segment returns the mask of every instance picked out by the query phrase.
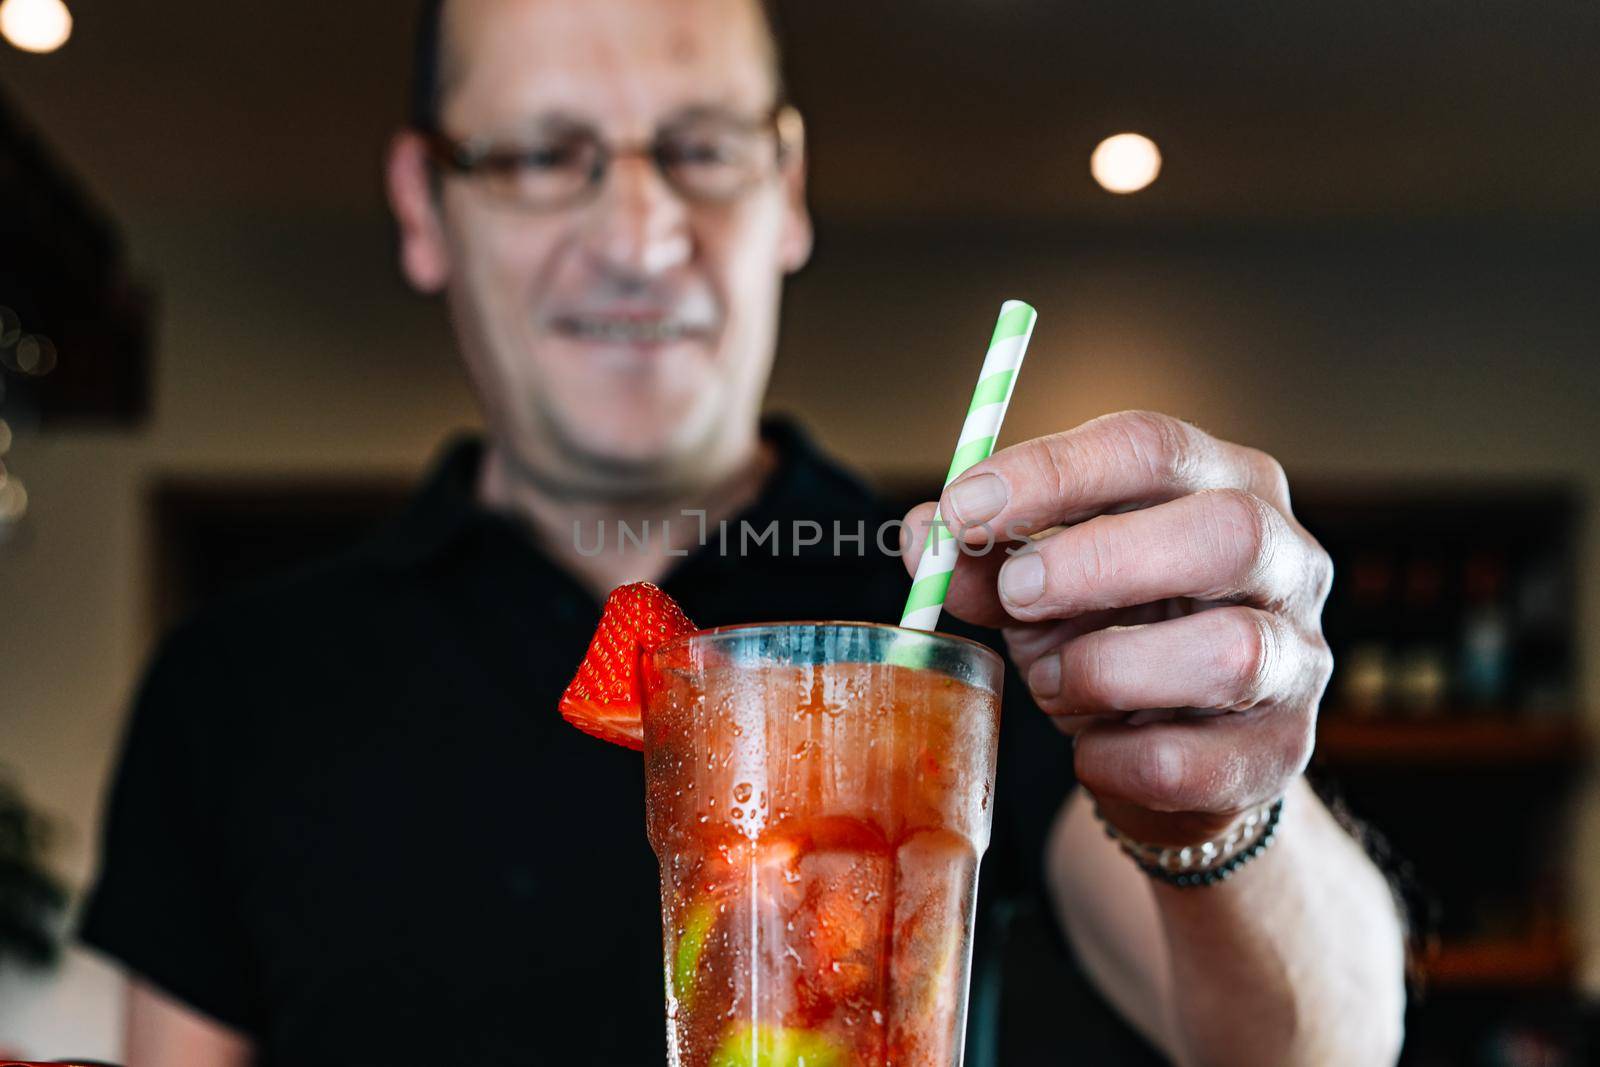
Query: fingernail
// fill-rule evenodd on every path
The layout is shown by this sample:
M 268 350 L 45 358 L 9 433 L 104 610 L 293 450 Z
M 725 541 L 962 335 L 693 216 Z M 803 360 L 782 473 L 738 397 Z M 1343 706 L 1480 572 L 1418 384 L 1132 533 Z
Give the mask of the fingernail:
M 1061 666 L 1059 652 L 1051 652 L 1037 661 L 1030 669 L 1027 678 L 1028 686 L 1035 696 L 1043 698 L 1055 697 L 1060 691 L 1061 681 Z
M 1008 495 L 1005 485 L 995 474 L 981 474 L 955 482 L 950 488 L 949 494 L 955 521 L 963 526 L 971 526 L 985 522 L 999 514 L 1006 504 Z
M 1037 552 L 1022 552 L 1002 566 L 999 576 L 999 585 L 1002 596 L 1012 605 L 1025 606 L 1034 603 L 1043 595 L 1045 583 L 1045 566 Z

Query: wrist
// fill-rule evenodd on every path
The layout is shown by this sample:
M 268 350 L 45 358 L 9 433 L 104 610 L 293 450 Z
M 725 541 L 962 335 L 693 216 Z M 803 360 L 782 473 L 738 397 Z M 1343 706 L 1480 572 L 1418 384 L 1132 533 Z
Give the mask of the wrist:
M 1180 847 L 1197 845 L 1205 841 L 1221 837 L 1240 824 L 1254 807 L 1238 811 L 1220 812 L 1167 812 L 1153 810 L 1112 798 L 1101 798 L 1086 790 L 1099 820 L 1134 840 L 1152 845 Z
M 1208 836 L 1196 836 L 1199 829 L 1219 825 L 1216 817 L 1204 816 L 1178 822 L 1128 818 L 1128 812 L 1122 810 L 1123 822 L 1116 822 L 1103 805 L 1096 802 L 1094 812 L 1109 839 L 1152 880 L 1179 888 L 1208 887 L 1227 880 L 1274 844 L 1284 804 L 1282 796 L 1237 814 Z M 1124 828 L 1129 823 L 1155 827 L 1151 837 L 1139 837 Z

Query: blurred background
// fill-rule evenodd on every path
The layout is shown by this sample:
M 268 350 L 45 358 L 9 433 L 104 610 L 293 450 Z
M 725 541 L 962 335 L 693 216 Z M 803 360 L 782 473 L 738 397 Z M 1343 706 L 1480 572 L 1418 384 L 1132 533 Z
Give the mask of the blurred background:
M 1590 783 L 1588 739 L 1600 726 L 1600 222 L 1600 8 L 1582 0 L 1304 4 L 926 0 L 865 4 L 782 2 L 791 92 L 809 119 L 817 255 L 790 287 L 771 408 L 800 415 L 828 447 L 907 497 L 938 483 L 998 301 L 1022 295 L 1042 318 L 1005 434 L 1012 442 L 1131 406 L 1163 410 L 1274 453 L 1288 468 L 1301 518 L 1333 552 L 1341 575 L 1326 617 L 1340 663 L 1324 709 L 1316 771 L 1358 814 L 1380 825 L 1414 877 L 1421 940 L 1407 1063 L 1510 1065 L 1600 1063 L 1590 1004 L 1600 993 L 1600 792 Z M 441 307 L 402 286 L 380 185 L 379 154 L 403 114 L 413 5 L 384 0 L 227 5 L 191 0 L 70 0 L 71 37 L 49 52 L 0 43 L 0 784 L 0 1043 L 39 1055 L 118 1056 L 119 979 L 100 961 L 73 949 L 40 966 L 54 888 L 76 899 L 90 877 L 99 806 L 132 685 L 161 628 L 231 582 L 346 542 L 393 509 L 446 436 L 476 421 Z M 1096 145 L 1129 130 L 1151 139 L 1163 160 L 1154 184 L 1131 194 L 1108 193 L 1089 172 Z M 14 0 L 8 34 L 34 49 L 50 45 L 56 0 Z M 882 418 L 884 396 L 906 417 Z

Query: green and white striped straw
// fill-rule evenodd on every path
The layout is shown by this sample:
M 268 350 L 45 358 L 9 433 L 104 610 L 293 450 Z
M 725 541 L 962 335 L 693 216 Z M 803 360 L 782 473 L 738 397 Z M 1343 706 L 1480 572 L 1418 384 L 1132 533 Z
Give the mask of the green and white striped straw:
M 1009 299 L 1003 304 L 945 482 L 945 487 L 992 454 L 1036 320 L 1036 310 L 1024 302 Z M 960 551 L 952 532 L 944 525 L 937 510 L 900 623 L 903 628 L 931 631 L 936 628 Z

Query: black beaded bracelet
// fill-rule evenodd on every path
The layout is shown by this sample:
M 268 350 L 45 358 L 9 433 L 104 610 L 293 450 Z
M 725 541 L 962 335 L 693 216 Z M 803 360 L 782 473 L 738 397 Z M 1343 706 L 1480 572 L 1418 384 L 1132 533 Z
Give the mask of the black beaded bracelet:
M 1106 821 L 1096 807 L 1096 815 L 1100 818 L 1108 837 L 1117 842 L 1122 851 L 1150 878 L 1178 888 L 1200 888 L 1212 886 L 1228 879 L 1237 871 L 1266 851 L 1275 841 L 1284 801 L 1280 798 L 1270 806 L 1261 822 L 1261 829 L 1253 841 L 1216 866 L 1201 870 L 1173 870 L 1148 860 L 1129 840 Z

